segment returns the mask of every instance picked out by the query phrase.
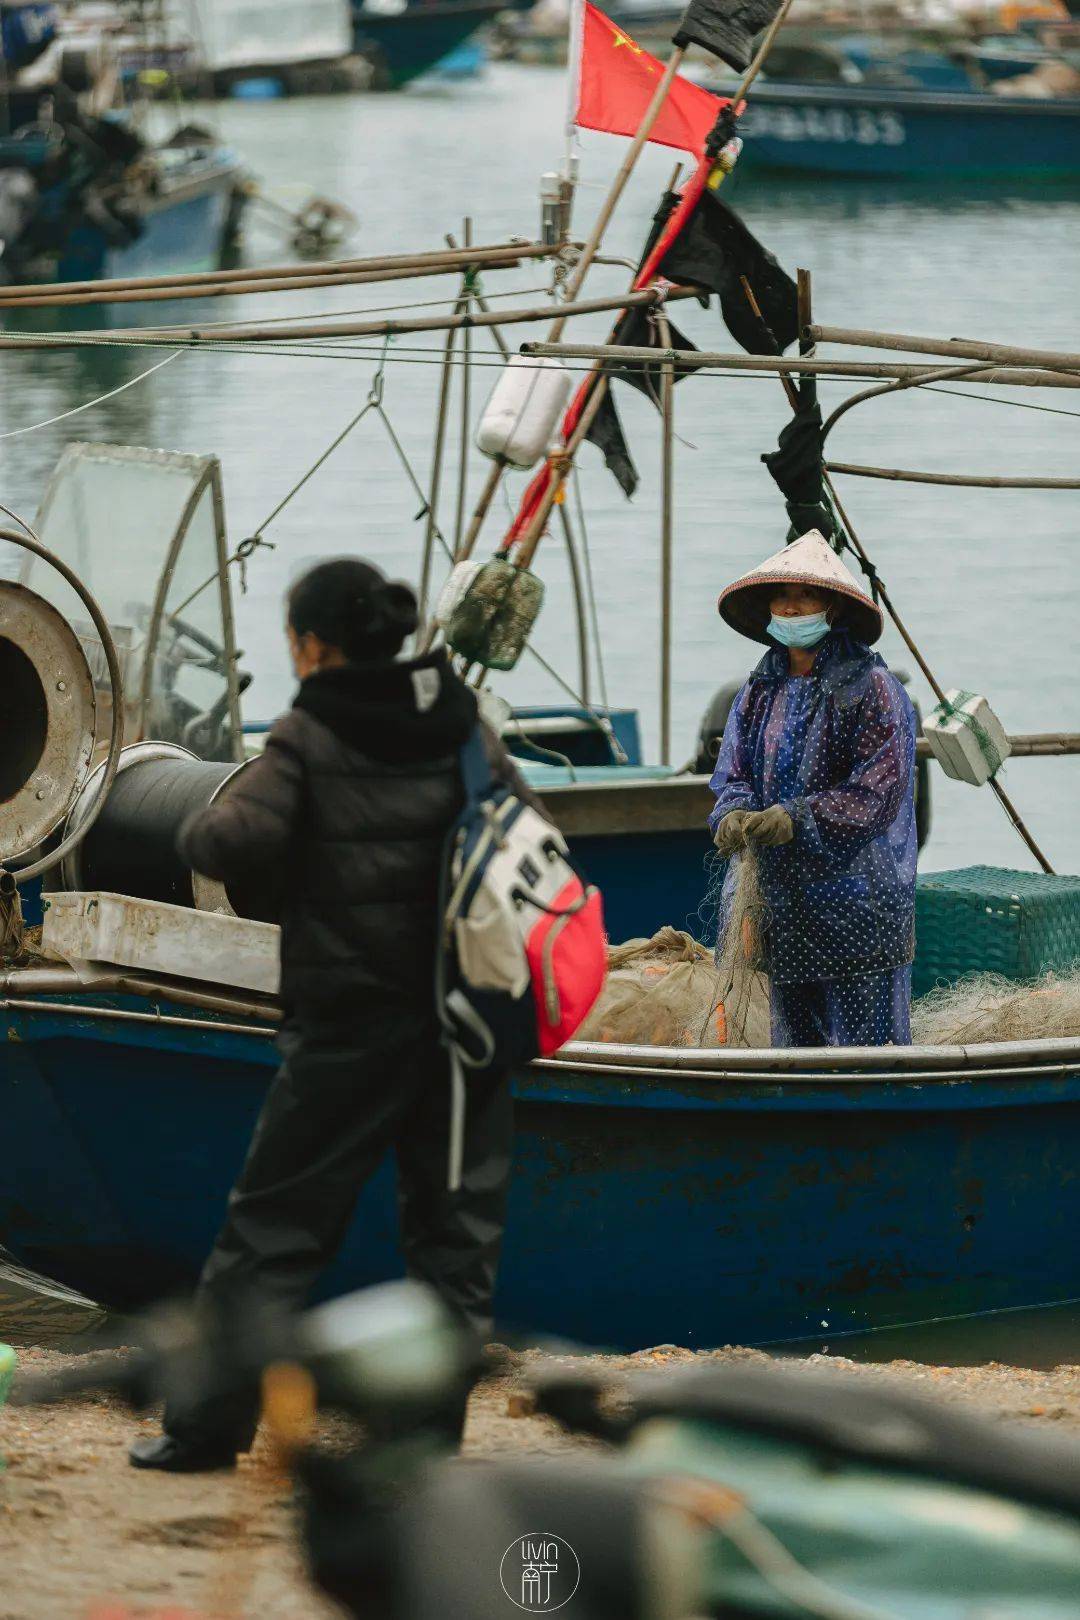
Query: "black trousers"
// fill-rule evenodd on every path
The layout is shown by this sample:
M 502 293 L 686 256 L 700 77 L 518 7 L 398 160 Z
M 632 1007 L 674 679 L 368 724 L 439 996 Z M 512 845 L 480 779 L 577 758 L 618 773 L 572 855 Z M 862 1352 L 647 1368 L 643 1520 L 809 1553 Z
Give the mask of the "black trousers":
M 398 1009 L 373 1012 L 345 1033 L 287 1027 L 278 1041 L 283 1061 L 264 1104 L 242 1173 L 230 1196 L 226 1221 L 200 1279 L 198 1297 L 216 1317 L 227 1319 L 250 1301 L 299 1308 L 341 1244 L 362 1188 L 389 1149 L 396 1154 L 401 1241 L 408 1275 L 432 1286 L 452 1313 L 482 1341 L 490 1337 L 492 1302 L 503 1229 L 513 1141 L 512 1104 L 507 1076 L 492 1074 L 470 1079 L 461 1187 L 454 1193 L 447 1189 L 450 1101 L 449 1064 L 430 1013 Z M 257 1394 L 198 1402 L 175 1399 L 166 1405 L 165 1432 L 188 1442 L 246 1451 L 254 1438 L 258 1412 Z

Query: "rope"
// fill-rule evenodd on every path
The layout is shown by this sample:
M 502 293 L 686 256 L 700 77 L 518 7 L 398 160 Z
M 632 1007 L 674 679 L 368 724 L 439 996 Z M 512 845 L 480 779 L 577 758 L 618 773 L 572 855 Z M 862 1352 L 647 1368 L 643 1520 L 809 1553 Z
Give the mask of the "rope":
M 0 440 L 6 440 L 46 428 L 89 410 L 119 395 L 165 367 L 186 351 L 181 349 L 175 351 L 139 374 L 107 392 L 91 400 L 44 420 L 28 426 L 0 433 Z
M 977 401 L 1076 418 L 1080 418 L 1080 412 L 1058 407 L 1052 407 L 998 396 L 994 394 L 980 395 L 964 390 L 941 386 L 932 385 L 925 388 L 924 391 L 942 394 L 948 397 L 961 397 Z
M 372 382 L 365 404 L 337 435 L 302 476 L 255 529 L 253 537 L 258 540 L 265 528 L 274 521 L 299 492 L 321 468 L 355 428 L 370 412 L 381 408 L 384 379 L 386 352 L 390 341 L 388 337 L 384 345 L 383 356 Z

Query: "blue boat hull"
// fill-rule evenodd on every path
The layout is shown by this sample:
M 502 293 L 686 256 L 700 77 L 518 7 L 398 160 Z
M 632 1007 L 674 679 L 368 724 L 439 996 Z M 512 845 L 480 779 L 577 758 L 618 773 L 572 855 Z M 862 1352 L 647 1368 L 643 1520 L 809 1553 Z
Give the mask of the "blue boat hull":
M 956 94 L 881 88 L 770 83 L 756 86 L 742 121 L 745 146 L 742 161 L 753 166 L 825 175 L 946 177 L 967 174 L 1039 174 L 1080 176 L 1080 100 L 1041 101 L 976 92 Z
M 503 1329 L 564 1334 L 592 1343 L 636 1347 L 665 1341 L 697 1346 L 837 1337 L 893 1325 L 1057 1303 L 1080 1297 L 1076 1235 L 1080 1214 L 1080 1058 L 1042 1070 L 918 1079 L 709 1075 L 550 1065 L 518 1076 L 518 1143 L 498 1310 Z M 115 1304 L 133 1305 L 191 1283 L 211 1243 L 276 1060 L 271 1039 L 166 1005 L 182 1024 L 123 1021 L 129 1003 L 96 999 L 94 1012 L 77 1015 L 26 1002 L 6 1002 L 0 1097 L 7 1149 L 0 1167 L 0 1237 L 21 1261 Z M 385 1164 L 368 1187 L 324 1291 L 332 1294 L 399 1273 L 391 1165 Z
M 140 211 L 144 231 L 136 240 L 125 246 L 111 246 L 100 230 L 86 222 L 72 229 L 56 268 L 56 280 L 65 281 L 130 277 L 217 268 L 237 226 L 239 165 L 229 165 L 172 195 L 151 199 Z

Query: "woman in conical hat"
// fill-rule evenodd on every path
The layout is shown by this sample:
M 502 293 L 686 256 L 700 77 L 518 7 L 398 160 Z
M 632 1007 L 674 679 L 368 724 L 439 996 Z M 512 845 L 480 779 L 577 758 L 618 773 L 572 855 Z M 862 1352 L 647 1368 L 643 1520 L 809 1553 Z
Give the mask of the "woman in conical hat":
M 772 1037 L 776 1047 L 910 1044 L 910 966 L 913 954 L 916 835 L 913 798 L 916 720 L 904 689 L 871 647 L 883 630 L 882 613 L 819 532 L 812 530 L 727 587 L 719 598 L 719 613 L 732 628 L 769 649 L 734 701 L 711 786 L 717 800 L 709 822 L 717 847 L 725 857 L 747 848 L 757 853 L 765 911 L 763 940 L 771 987 Z

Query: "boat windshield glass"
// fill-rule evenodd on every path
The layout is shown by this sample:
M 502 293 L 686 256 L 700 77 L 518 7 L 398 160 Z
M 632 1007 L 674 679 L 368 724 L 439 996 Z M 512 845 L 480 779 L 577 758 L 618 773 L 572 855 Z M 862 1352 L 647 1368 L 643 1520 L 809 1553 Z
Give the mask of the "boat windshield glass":
M 215 458 L 112 445 L 74 444 L 66 448 L 47 486 L 36 524 L 43 542 L 77 573 L 96 599 L 110 625 L 121 661 L 125 700 L 125 743 L 149 739 L 179 743 L 205 758 L 234 758 L 237 736 L 234 665 L 218 463 Z M 76 592 L 44 561 L 6 545 L 0 571 L 19 579 L 53 603 L 76 628 L 88 657 L 99 694 L 103 736 L 107 735 L 109 682 L 101 643 Z

